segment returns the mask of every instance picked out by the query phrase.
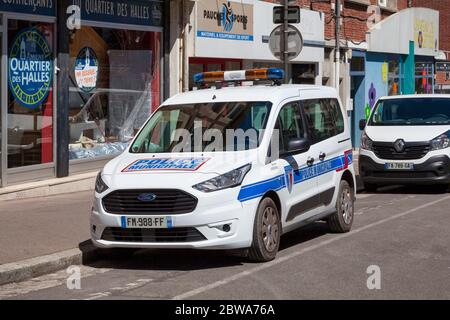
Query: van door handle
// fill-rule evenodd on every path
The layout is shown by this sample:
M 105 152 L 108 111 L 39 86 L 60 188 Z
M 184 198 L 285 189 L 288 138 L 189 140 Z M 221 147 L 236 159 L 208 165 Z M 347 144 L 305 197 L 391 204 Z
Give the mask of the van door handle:
M 319 157 L 320 161 L 324 161 L 325 157 L 326 159 L 326 154 L 323 152 L 322 151 L 319 155 Z
M 314 163 L 315 159 L 313 157 L 309 157 L 307 160 L 307 164 L 308 166 L 312 166 Z

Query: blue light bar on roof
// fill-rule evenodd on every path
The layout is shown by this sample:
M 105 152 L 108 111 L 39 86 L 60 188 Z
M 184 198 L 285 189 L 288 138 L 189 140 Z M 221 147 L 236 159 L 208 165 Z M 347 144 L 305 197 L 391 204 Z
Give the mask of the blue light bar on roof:
M 206 72 L 195 74 L 193 78 L 195 83 L 199 83 L 220 82 L 243 81 L 262 80 L 280 80 L 284 78 L 284 70 L 276 68 L 270 68 L 266 69 L 252 69 L 248 70 L 226 71 Z

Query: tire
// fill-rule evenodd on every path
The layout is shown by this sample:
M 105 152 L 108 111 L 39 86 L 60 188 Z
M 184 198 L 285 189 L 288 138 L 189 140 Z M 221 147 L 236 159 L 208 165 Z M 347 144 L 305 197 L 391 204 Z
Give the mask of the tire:
M 350 231 L 353 223 L 354 217 L 354 204 L 355 198 L 353 189 L 348 182 L 344 180 L 340 182 L 339 190 L 336 202 L 336 212 L 326 220 L 332 233 L 346 233 Z
M 375 184 L 368 183 L 364 183 L 364 188 L 366 192 L 372 192 L 372 193 L 377 191 L 378 186 Z
M 273 200 L 269 198 L 264 198 L 260 203 L 258 207 L 254 222 L 252 246 L 249 248 L 248 257 L 251 261 L 260 262 L 266 262 L 275 259 L 279 247 L 281 235 L 281 224 L 280 215 L 276 206 Z

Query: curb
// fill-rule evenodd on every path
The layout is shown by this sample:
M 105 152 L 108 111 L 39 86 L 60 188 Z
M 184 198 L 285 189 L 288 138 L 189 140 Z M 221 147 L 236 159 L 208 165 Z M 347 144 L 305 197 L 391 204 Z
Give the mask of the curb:
M 0 265 L 0 285 L 4 285 L 10 283 L 19 282 L 47 274 L 61 270 L 73 265 L 77 265 L 89 263 L 97 260 L 99 250 L 89 241 L 85 241 L 87 242 L 80 244 L 80 248 L 76 248 L 63 251 L 52 254 L 24 260 L 16 262 Z
M 22 184 L 9 186 L 4 188 L 0 188 L 0 201 L 18 200 L 41 197 L 64 194 L 76 192 L 94 190 L 95 179 L 97 175 L 97 172 L 90 172 L 63 178 L 57 178 Z

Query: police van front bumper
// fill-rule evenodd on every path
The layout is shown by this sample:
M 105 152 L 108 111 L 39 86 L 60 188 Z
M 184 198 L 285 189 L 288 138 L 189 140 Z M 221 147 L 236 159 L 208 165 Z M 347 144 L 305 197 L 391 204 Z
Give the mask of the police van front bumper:
M 91 238 L 96 247 L 109 248 L 178 248 L 201 249 L 234 249 L 251 247 L 254 217 L 258 204 L 257 199 L 243 203 L 235 199 L 231 201 L 223 201 L 219 190 L 217 197 L 216 205 L 211 205 L 211 199 L 204 201 L 200 198 L 194 211 L 185 214 L 171 215 L 172 227 L 164 229 L 153 229 L 149 228 L 137 229 L 129 229 L 122 226 L 121 214 L 112 214 L 106 211 L 102 203 L 102 198 L 98 197 L 95 198 L 90 220 L 91 224 Z
M 370 156 L 361 154 L 359 157 L 359 173 L 363 182 L 366 183 L 381 185 L 404 184 L 450 184 L 450 158 L 446 155 L 442 155 L 432 156 L 420 163 L 414 163 L 414 170 L 387 170 L 384 164 L 374 161 Z M 390 162 L 386 160 L 382 160 L 385 162 Z

